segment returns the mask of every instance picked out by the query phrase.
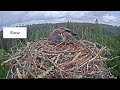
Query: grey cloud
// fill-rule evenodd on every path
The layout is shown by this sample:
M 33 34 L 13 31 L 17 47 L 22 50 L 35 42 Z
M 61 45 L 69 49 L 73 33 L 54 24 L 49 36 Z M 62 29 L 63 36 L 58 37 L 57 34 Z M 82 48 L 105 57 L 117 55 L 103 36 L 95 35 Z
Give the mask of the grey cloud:
M 50 22 L 61 22 L 70 21 L 85 22 L 94 22 L 95 19 L 98 19 L 100 23 L 103 23 L 115 25 L 119 25 L 120 21 L 119 17 L 116 17 L 116 20 L 108 20 L 107 22 L 105 21 L 109 18 L 104 16 L 111 15 L 113 15 L 111 14 L 115 12 L 116 11 L 0 11 L 0 26 L 7 26 L 5 25 L 9 26 L 15 24 L 29 23 L 30 21 L 30 23 L 35 22 L 45 22 L 43 23 L 47 22 L 45 23 Z M 118 10 L 117 12 L 120 13 Z
M 1 21 L 0 26 L 1 26 L 13 24 L 19 22 L 23 21 L 22 20 L 21 18 L 28 12 L 24 12 L 20 11 L 22 12 L 16 11 L 1 11 L 0 14 L 0 23 Z

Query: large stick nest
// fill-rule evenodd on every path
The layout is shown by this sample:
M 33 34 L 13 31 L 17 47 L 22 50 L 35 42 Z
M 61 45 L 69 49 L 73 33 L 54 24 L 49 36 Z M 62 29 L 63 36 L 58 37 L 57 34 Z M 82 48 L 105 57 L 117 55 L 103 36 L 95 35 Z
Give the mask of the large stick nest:
M 6 64 L 7 65 L 9 66 L 9 70 L 7 74 L 6 78 L 51 78 L 49 79 L 54 78 L 114 78 L 109 69 L 107 68 L 105 63 L 107 59 L 107 57 L 105 57 L 105 53 L 109 50 L 105 47 L 99 46 L 99 47 L 95 44 L 88 41 L 82 40 L 78 41 L 60 42 L 55 43 L 55 42 L 44 40 L 40 40 L 36 41 L 28 43 L 26 47 L 19 48 L 11 48 L 12 54 L 11 54 L 9 59 L 3 62 L 2 65 Z

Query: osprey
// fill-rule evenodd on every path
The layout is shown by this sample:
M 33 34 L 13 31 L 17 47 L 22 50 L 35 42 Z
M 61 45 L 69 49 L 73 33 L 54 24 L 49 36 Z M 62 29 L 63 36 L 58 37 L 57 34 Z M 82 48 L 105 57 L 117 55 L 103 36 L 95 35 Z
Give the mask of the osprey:
M 60 42 L 65 41 L 76 40 L 75 36 L 78 35 L 74 33 L 69 29 L 65 27 L 59 27 L 61 28 L 56 28 L 50 35 L 49 40 L 48 38 L 49 41 Z

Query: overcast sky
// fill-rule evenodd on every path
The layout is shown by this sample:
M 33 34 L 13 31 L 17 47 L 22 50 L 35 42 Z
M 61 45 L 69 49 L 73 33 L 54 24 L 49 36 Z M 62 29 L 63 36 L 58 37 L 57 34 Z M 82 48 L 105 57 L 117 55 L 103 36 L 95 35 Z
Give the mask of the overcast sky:
M 98 18 L 99 23 L 107 24 L 112 25 L 118 25 L 119 27 L 120 23 L 120 11 L 0 11 L 0 27 L 9 26 L 19 25 L 24 24 L 41 23 L 48 23 L 65 22 L 70 21 L 74 22 L 78 22 L 82 23 L 85 22 L 90 23 L 94 23 L 96 18 L 97 20 Z

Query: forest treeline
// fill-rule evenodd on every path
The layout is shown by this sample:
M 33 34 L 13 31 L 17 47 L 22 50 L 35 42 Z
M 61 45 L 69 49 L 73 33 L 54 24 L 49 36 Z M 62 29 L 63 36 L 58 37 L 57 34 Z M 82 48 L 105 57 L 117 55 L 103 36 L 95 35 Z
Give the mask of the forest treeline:
M 26 25 L 25 27 L 27 27 L 27 38 L 25 39 L 3 39 L 2 32 L 1 30 L 0 33 L 0 60 L 1 60 L 0 62 L 6 60 L 7 57 L 2 57 L 7 53 L 11 53 L 10 50 L 10 48 L 15 46 L 19 47 L 24 46 L 29 42 L 45 38 L 48 38 L 50 34 L 55 28 L 62 27 L 66 27 L 73 31 L 73 32 L 77 33 L 77 37 L 76 37 L 78 40 L 81 39 L 87 40 L 93 42 L 93 43 L 97 43 L 107 47 L 111 49 L 111 55 L 112 53 L 113 57 L 118 56 L 120 56 L 120 27 L 116 26 L 108 25 L 104 24 L 90 23 L 82 23 L 70 22 L 66 22 L 64 23 L 54 23 L 56 24 L 51 23 L 39 24 Z M 118 66 L 114 67 L 113 74 L 118 77 L 120 77 L 120 58 L 116 58 L 112 60 L 107 62 L 107 66 L 110 67 L 117 65 Z M 7 68 L 6 66 L 6 69 L 3 69 L 3 65 L 0 69 L 3 71 L 0 70 L 0 78 L 5 76 Z M 23 44 L 20 44 L 21 43 Z

